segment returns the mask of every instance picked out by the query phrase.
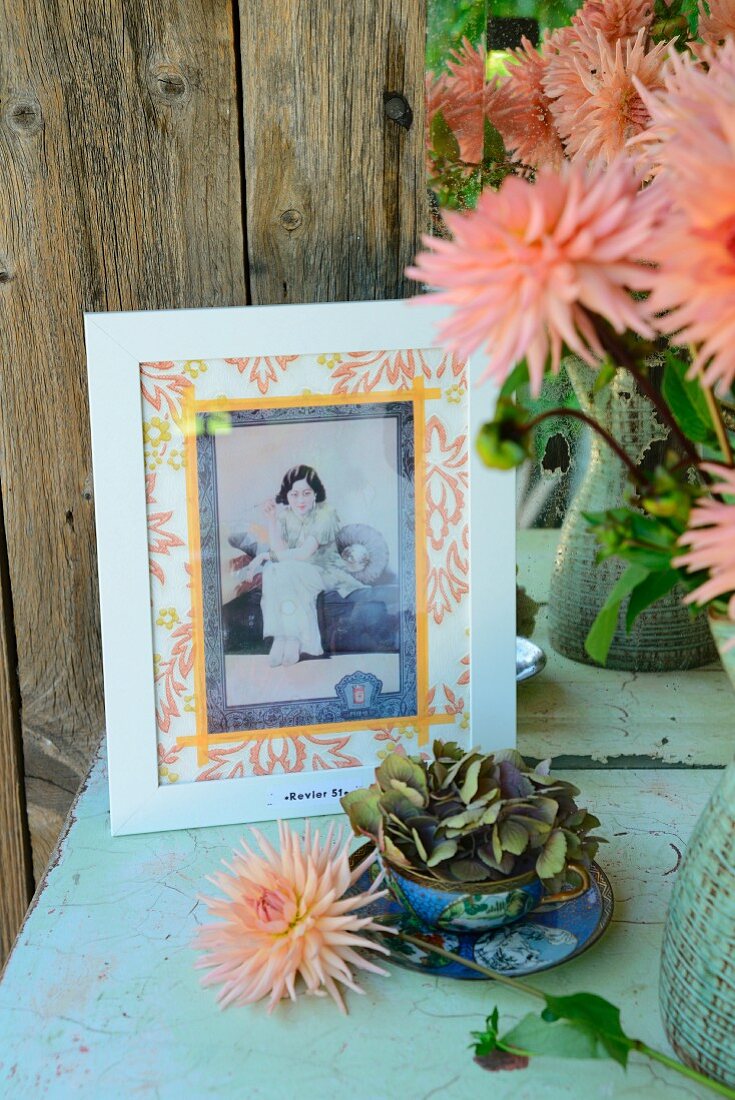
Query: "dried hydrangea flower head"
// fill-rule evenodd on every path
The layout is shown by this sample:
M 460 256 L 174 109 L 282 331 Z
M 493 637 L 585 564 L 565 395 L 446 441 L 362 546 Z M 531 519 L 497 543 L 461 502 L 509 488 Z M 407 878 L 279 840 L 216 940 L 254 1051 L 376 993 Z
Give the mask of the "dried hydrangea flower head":
M 203 986 L 223 985 L 217 999 L 222 1006 L 254 1003 L 268 996 L 268 1012 L 272 1012 L 283 998 L 296 999 L 299 981 L 308 994 L 331 995 L 342 1012 L 346 1011 L 340 985 L 359 993 L 364 992 L 355 981 L 352 968 L 384 975 L 388 973 L 357 952 L 367 949 L 388 955 L 389 951 L 361 933 L 384 928 L 359 910 L 386 893 L 378 890 L 383 876 L 378 876 L 367 891 L 345 898 L 345 894 L 373 862 L 374 853 L 352 871 L 349 864 L 349 840 L 342 845 L 342 831 L 335 837 L 331 826 L 323 842 L 307 823 L 303 839 L 279 821 L 279 851 L 255 829 L 250 830 L 261 850 L 257 853 L 244 841 L 227 866 L 228 873 L 218 873 L 210 879 L 226 896 L 202 899 L 218 922 L 201 927 L 195 945 L 207 953 L 195 965 L 209 971 L 202 981 Z
M 591 862 L 601 838 L 588 835 L 600 822 L 576 803 L 577 787 L 549 775 L 548 761 L 533 769 L 514 749 L 485 755 L 476 750 L 465 751 L 454 742 L 435 741 L 432 762 L 391 754 L 376 770 L 376 783 L 371 787 L 349 793 L 341 800 L 356 834 L 369 836 L 390 863 L 442 882 L 490 882 L 535 871 L 551 890 L 561 889 L 567 859 Z

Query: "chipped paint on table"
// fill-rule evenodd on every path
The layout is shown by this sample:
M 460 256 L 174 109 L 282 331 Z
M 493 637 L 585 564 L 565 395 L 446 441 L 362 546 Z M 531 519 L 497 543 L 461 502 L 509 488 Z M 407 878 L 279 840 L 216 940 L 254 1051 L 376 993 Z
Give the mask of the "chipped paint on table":
M 576 663 L 555 653 L 549 643 L 546 601 L 559 531 L 535 530 L 519 532 L 518 551 L 519 570 L 518 581 L 541 606 L 533 639 L 547 654 L 547 666 L 539 676 L 518 686 L 518 742 L 520 751 L 533 758 L 561 757 L 562 762 L 575 767 L 723 767 L 735 755 L 735 709 L 731 684 L 719 663 L 701 669 L 670 673 L 640 673 L 604 669 Z
M 639 1098 L 663 1100 L 711 1095 L 665 1069 L 633 1055 L 627 1075 L 614 1063 L 539 1059 L 526 1071 L 489 1077 L 471 1061 L 468 1036 L 497 1002 L 507 1024 L 535 1007 L 524 996 L 482 982 L 462 983 L 392 968 L 390 978 L 366 975 L 364 997 L 349 995 L 350 1017 L 342 1018 L 330 1001 L 311 998 L 283 1006 L 270 1018 L 260 1005 L 219 1012 L 213 991 L 200 989 L 190 942 L 205 913 L 196 895 L 207 887 L 205 879 L 228 854 L 244 830 L 238 826 L 111 838 L 104 759 L 98 760 L 76 807 L 74 820 L 8 964 L 0 989 L 0 1095 L 4 1097 L 172 1098 L 245 1097 L 255 1100 L 324 1100 L 346 1096 L 353 1100 L 410 1100 L 433 1097 L 556 1098 Z M 610 843 L 599 855 L 617 894 L 612 928 L 592 950 L 564 966 L 534 979 L 540 988 L 558 993 L 595 991 L 622 1005 L 624 1027 L 649 1043 L 666 1049 L 656 1001 L 659 952 L 666 901 L 689 833 L 719 774 L 711 771 L 596 770 L 566 774 L 583 787 L 584 800 L 599 814 Z

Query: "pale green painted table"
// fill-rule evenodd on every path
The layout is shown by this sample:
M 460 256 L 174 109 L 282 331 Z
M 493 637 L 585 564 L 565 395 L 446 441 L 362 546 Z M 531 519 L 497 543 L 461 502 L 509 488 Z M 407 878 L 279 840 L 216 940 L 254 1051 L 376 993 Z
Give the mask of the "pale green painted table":
M 347 1020 L 327 1000 L 303 999 L 268 1018 L 261 1006 L 219 1012 L 212 990 L 200 990 L 189 943 L 204 913 L 195 896 L 207 886 L 205 879 L 241 836 L 240 826 L 112 839 L 109 833 L 105 769 L 100 761 L 77 805 L 74 821 L 9 962 L 0 990 L 0 1094 L 4 1097 L 173 1098 L 221 1097 L 320 1100 L 327 1098 L 413 1100 L 432 1097 L 660 1098 L 707 1096 L 663 1069 L 633 1058 L 627 1074 L 611 1063 L 538 1060 L 525 1072 L 491 1076 L 474 1065 L 467 1047 L 469 1036 L 496 1002 L 508 1021 L 531 1009 L 535 1002 L 485 982 L 469 983 L 430 978 L 392 967 L 391 978 L 365 977 L 366 997 L 350 996 Z M 596 991 L 624 1006 L 624 1026 L 653 1045 L 664 1045 L 658 1011 L 656 985 L 663 912 L 681 852 L 698 813 L 718 777 L 715 771 L 595 771 L 583 774 L 587 800 L 596 807 L 611 842 L 603 860 L 616 894 L 615 918 L 605 938 L 581 957 L 536 979 L 538 986 L 555 992 Z
M 558 764 L 584 768 L 606 765 L 613 767 L 723 767 L 735 756 L 735 700 L 733 689 L 719 662 L 688 673 L 641 673 L 606 670 L 573 662 L 555 653 L 548 645 L 547 596 L 558 531 L 531 530 L 518 533 L 518 580 L 541 605 L 533 638 L 549 656 L 544 674 L 521 686 L 518 713 L 518 737 L 520 750 L 536 758 L 554 757 Z
M 365 977 L 366 997 L 350 996 L 347 1020 L 327 1000 L 303 999 L 268 1018 L 261 1006 L 219 1012 L 213 990 L 200 990 L 190 943 L 204 911 L 195 898 L 244 831 L 239 826 L 111 839 L 104 760 L 97 760 L 0 983 L 0 1097 L 169 1098 L 187 1100 L 213 1096 L 267 1100 L 427 1100 L 431 1098 L 636 1098 L 656 1100 L 714 1095 L 634 1056 L 627 1074 L 611 1063 L 537 1060 L 526 1071 L 492 1076 L 474 1065 L 467 1047 L 470 1035 L 496 1003 L 507 1023 L 535 1007 L 535 1003 L 489 982 L 461 983 L 391 968 L 391 978 Z M 518 745 L 528 756 L 560 756 L 576 768 L 564 773 L 581 787 L 611 843 L 600 855 L 617 897 L 614 918 L 607 935 L 586 954 L 535 979 L 540 988 L 561 993 L 588 989 L 621 1004 L 625 1029 L 653 1045 L 667 1050 L 658 1012 L 657 982 L 662 924 L 670 888 L 689 834 L 724 764 L 732 756 L 734 706 L 722 672 L 716 669 L 661 678 L 587 669 L 552 655 L 546 673 L 521 689 Z M 534 535 L 520 544 L 539 561 L 549 554 L 549 539 Z M 531 588 L 545 571 L 534 567 Z M 522 576 L 530 577 L 522 554 Z

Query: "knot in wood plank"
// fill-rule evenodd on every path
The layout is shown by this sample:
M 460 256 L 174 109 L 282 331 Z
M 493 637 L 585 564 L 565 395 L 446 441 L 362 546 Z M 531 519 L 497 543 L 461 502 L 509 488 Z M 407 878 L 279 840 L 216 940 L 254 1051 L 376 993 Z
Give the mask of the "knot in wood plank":
M 303 219 L 301 212 L 294 208 L 290 208 L 280 214 L 279 221 L 283 228 L 290 232 L 302 225 Z
M 384 92 L 384 111 L 386 116 L 393 121 L 404 128 L 409 129 L 413 120 L 413 112 L 406 98 L 401 94 L 397 92 Z
M 14 274 L 8 257 L 0 253 L 0 284 L 4 284 L 9 282 L 13 279 Z
M 31 93 L 23 93 L 10 96 L 3 111 L 3 120 L 7 128 L 13 132 L 22 136 L 33 136 L 43 128 L 43 118 L 40 106 L 35 96 Z
M 159 63 L 149 68 L 148 81 L 149 90 L 154 98 L 171 105 L 179 106 L 188 101 L 190 93 L 190 84 L 183 72 L 178 66 L 166 63 Z

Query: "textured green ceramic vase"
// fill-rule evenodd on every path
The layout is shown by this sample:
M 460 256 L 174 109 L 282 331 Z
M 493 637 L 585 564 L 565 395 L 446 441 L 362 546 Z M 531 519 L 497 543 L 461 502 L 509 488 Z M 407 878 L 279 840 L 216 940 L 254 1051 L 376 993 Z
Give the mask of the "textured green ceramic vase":
M 589 461 L 562 527 L 550 586 L 549 611 L 551 646 L 564 656 L 582 663 L 593 664 L 583 645 L 591 626 L 626 564 L 615 558 L 597 564 L 599 545 L 583 514 L 623 506 L 629 486 L 626 467 L 596 433 L 588 431 Z M 638 671 L 663 671 L 693 668 L 714 660 L 716 653 L 705 615 L 693 618 L 681 602 L 682 591 L 677 588 L 638 617 L 629 635 L 626 631 L 624 618 L 627 600 L 623 605 L 606 664 L 611 668 Z M 651 403 L 640 394 L 631 375 L 619 370 L 613 382 L 596 394 L 593 389 L 597 373 L 573 357 L 564 363 L 582 410 L 607 429 L 636 463 L 655 465 L 668 436 L 655 416 Z
M 659 993 L 663 1022 L 669 1041 L 684 1063 L 729 1086 L 735 1087 L 735 765 L 734 761 L 728 767 L 696 826 L 674 885 L 664 930 Z
M 673 888 L 664 930 L 660 983 L 660 1005 L 666 1033 L 677 1054 L 687 1064 L 728 1085 L 735 1088 L 735 760 L 727 768 L 695 828 Z M 728 619 L 710 614 L 710 625 L 726 671 L 735 689 L 735 624 Z

